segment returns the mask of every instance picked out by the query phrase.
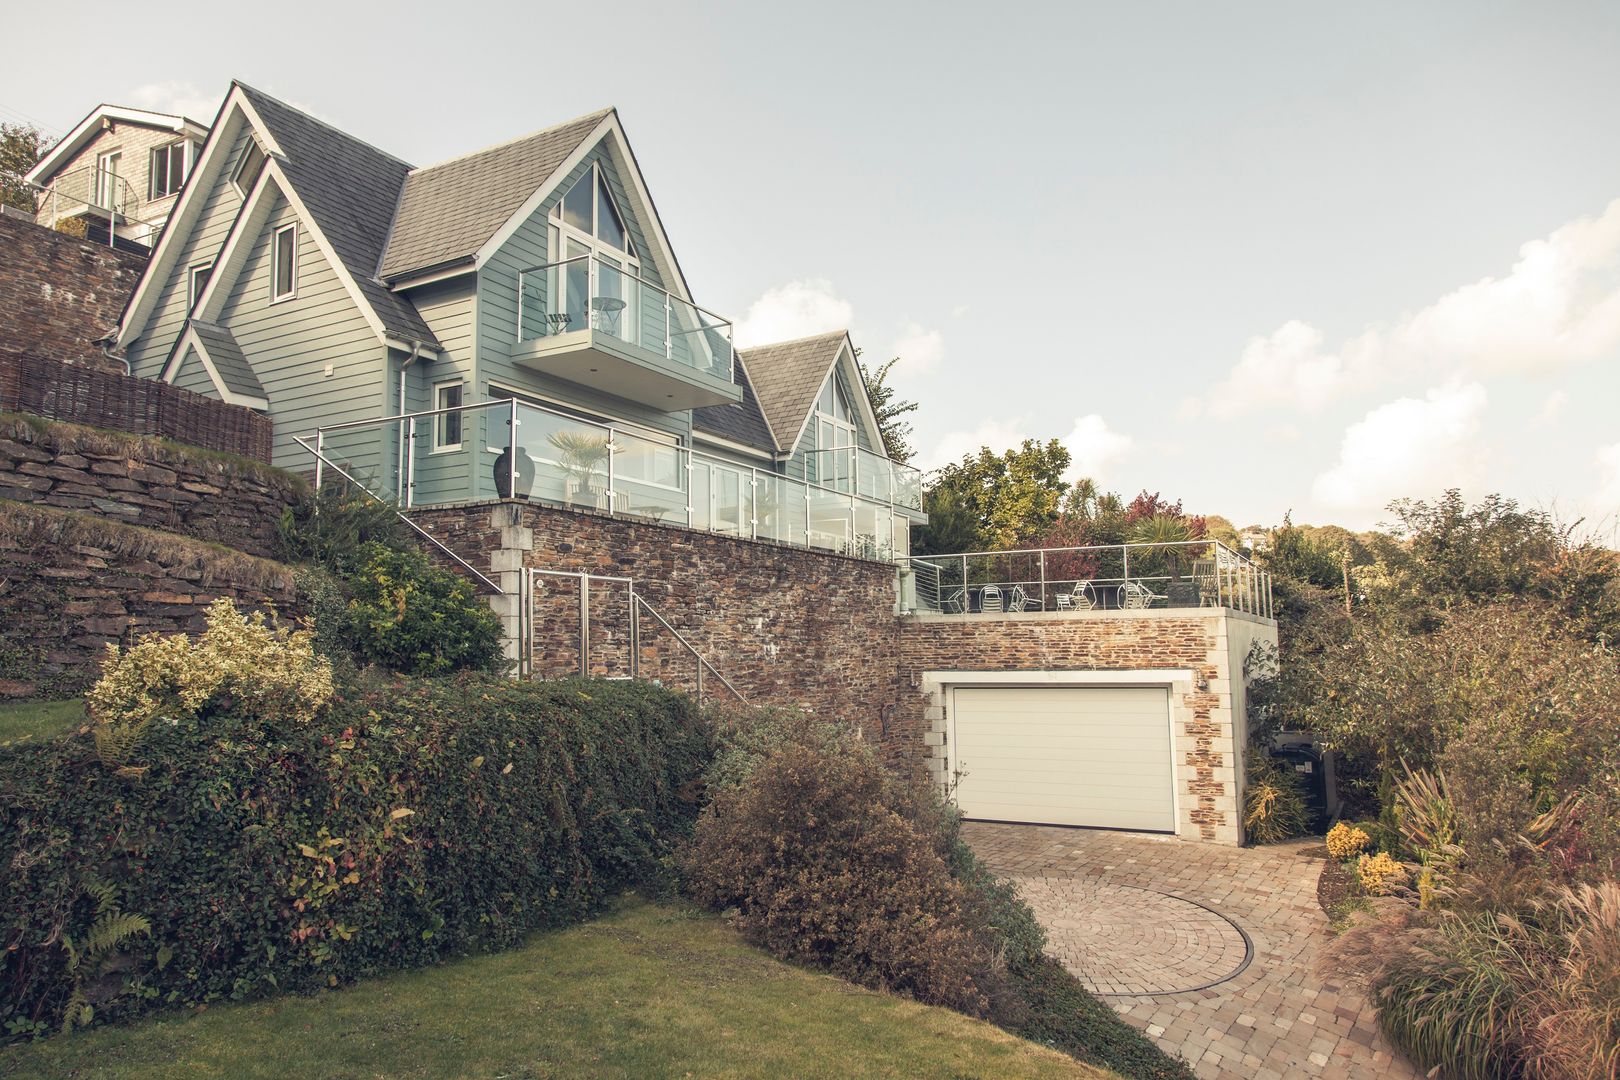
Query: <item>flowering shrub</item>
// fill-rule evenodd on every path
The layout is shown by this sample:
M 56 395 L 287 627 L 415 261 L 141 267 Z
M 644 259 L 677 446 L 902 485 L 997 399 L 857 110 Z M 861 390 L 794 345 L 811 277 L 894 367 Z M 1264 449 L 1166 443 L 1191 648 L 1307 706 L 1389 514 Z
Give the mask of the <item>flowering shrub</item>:
M 111 644 L 101 680 L 86 695 L 89 712 L 98 724 L 138 726 L 159 718 L 174 721 L 193 717 L 211 708 L 232 710 L 261 719 L 306 723 L 314 719 L 333 697 L 331 666 L 314 652 L 312 632 L 272 626 L 263 612 L 241 615 L 230 600 L 221 598 L 208 608 L 206 631 L 198 637 L 148 635 L 125 651 Z
M 1330 855 L 1334 858 L 1343 861 L 1361 854 L 1369 846 L 1370 838 L 1366 831 L 1341 821 L 1333 826 L 1326 835 L 1325 842 Z
M 1374 855 L 1361 855 L 1356 866 L 1357 880 L 1368 893 L 1375 895 L 1385 895 L 1408 878 L 1407 871 L 1401 863 L 1385 852 L 1380 852 Z

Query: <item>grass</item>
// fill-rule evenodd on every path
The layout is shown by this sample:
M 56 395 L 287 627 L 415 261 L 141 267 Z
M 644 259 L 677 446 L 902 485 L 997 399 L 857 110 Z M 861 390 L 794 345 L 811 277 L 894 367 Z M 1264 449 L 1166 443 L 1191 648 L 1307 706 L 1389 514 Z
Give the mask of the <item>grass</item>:
M 631 900 L 597 922 L 535 936 L 521 949 L 375 979 L 338 991 L 181 1013 L 0 1050 L 0 1075 L 51 1078 L 302 1078 L 619 1077 L 1074 1077 L 1101 1080 L 1111 1075 L 953 1012 L 869 991 L 779 962 L 750 947 L 717 919 L 676 907 Z
M 25 700 L 0 702 L 0 744 L 22 739 L 41 740 L 51 739 L 69 732 L 86 722 L 83 699 L 55 700 L 29 699 Z

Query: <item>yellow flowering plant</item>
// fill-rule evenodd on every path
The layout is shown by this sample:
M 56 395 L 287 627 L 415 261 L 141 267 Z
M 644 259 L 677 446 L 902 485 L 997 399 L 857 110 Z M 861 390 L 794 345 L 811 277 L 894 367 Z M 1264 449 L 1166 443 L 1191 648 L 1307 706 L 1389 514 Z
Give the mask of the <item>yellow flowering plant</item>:
M 1367 893 L 1374 895 L 1386 895 L 1396 886 L 1405 882 L 1408 875 L 1405 867 L 1386 852 L 1379 852 L 1374 855 L 1361 854 L 1356 867 L 1357 879 Z
M 1325 842 L 1330 855 L 1334 858 L 1342 861 L 1363 853 L 1370 844 L 1370 837 L 1365 831 L 1341 821 L 1333 826 L 1326 835 Z

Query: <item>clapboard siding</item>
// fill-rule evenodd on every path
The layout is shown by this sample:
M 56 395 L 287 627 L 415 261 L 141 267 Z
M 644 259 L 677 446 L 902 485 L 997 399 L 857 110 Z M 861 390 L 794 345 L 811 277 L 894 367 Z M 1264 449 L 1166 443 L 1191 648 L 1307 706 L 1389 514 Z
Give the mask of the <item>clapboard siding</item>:
M 188 316 L 190 267 L 215 260 L 244 201 L 229 181 L 249 136 L 245 125 L 235 120 L 230 153 L 206 200 L 194 227 L 186 238 L 173 270 L 162 284 L 157 302 L 141 334 L 128 348 L 127 355 L 134 375 L 150 378 L 159 377 Z
M 309 454 L 293 441 L 294 436 L 312 434 L 315 428 L 385 415 L 383 346 L 308 230 L 307 223 L 299 222 L 297 291 L 292 299 L 271 303 L 271 244 L 275 230 L 298 219 L 292 207 L 279 194 L 222 311 L 220 322 L 231 331 L 264 388 L 275 425 L 274 464 L 304 471 L 314 464 Z M 393 491 L 394 480 L 389 440 L 378 428 L 327 438 L 327 452 L 359 470 L 356 476 L 376 491 Z
M 593 163 L 600 163 L 642 261 L 640 276 L 661 287 L 664 280 L 660 268 L 653 264 L 649 243 L 610 154 L 602 146 L 595 148 L 488 261 L 478 274 L 476 386 L 479 400 L 489 398 L 491 380 L 604 416 L 618 418 L 674 434 L 688 442 L 690 435 L 690 412 L 667 413 L 571 383 L 549 378 L 510 363 L 510 350 L 517 341 L 519 272 L 551 262 L 547 216 L 557 201 Z M 650 332 L 644 318 L 644 332 Z
M 419 361 L 410 368 L 407 379 L 407 409 L 414 412 L 435 408 L 435 388 L 442 383 L 460 381 L 463 385 L 463 402 L 469 405 L 480 399 L 474 392 L 474 341 L 475 279 L 470 275 L 411 290 L 410 299 L 445 350 L 438 359 L 428 362 Z M 480 440 L 481 416 L 470 411 L 462 415 L 462 451 L 434 451 L 433 423 L 419 425 L 414 461 L 415 502 L 428 503 L 473 498 L 472 469 L 484 454 Z M 403 354 L 395 353 L 396 362 L 406 359 Z
M 220 395 L 210 376 L 193 349 L 188 348 L 187 353 L 181 364 L 173 381 L 174 385 L 184 389 L 218 399 Z

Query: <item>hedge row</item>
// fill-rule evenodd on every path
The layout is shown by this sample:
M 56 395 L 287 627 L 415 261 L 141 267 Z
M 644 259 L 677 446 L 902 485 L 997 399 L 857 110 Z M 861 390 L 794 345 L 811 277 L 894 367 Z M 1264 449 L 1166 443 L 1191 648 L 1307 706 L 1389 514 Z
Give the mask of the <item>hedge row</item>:
M 709 739 L 689 699 L 647 685 L 579 681 L 530 683 L 481 678 L 445 682 L 401 680 L 345 690 L 324 717 L 307 725 L 264 725 L 228 714 L 152 725 L 128 767 L 109 768 L 87 736 L 0 753 L 0 1038 L 58 1027 L 77 986 L 100 1022 L 168 1004 L 190 1004 L 330 985 L 459 953 L 508 947 L 528 931 L 585 918 L 613 893 L 656 874 L 670 839 L 688 829 Z M 106 914 L 117 910 L 149 920 L 149 934 L 126 926 L 115 947 L 96 955 L 85 943 L 113 931 Z

